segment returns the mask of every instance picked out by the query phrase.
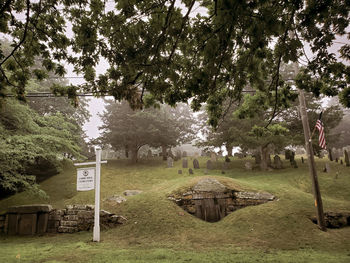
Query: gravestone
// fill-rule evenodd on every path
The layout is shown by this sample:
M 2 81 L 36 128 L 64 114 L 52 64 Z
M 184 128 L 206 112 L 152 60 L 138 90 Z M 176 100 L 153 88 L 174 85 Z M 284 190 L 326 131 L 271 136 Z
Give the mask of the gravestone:
M 323 171 L 327 173 L 330 173 L 331 171 L 329 163 L 326 163 Z
M 304 163 L 304 158 L 302 156 L 301 159 L 302 163 Z
M 332 161 L 333 161 L 333 158 L 332 151 L 330 148 L 328 151 L 329 155 L 327 156 L 329 156 L 329 160 Z
M 176 153 L 176 157 L 179 161 L 182 157 L 182 154 L 180 150 L 177 150 Z
M 182 174 L 182 170 L 178 170 L 178 174 Z
M 169 156 L 167 159 L 167 167 L 169 168 L 173 167 L 173 158 Z
M 208 160 L 206 164 L 207 171 L 208 170 L 212 170 L 213 168 L 213 164 L 211 160 Z
M 189 174 L 192 174 L 193 176 L 194 173 L 192 169 L 190 167 L 189 170 Z
M 343 164 L 343 160 L 341 158 L 340 163 L 342 166 Z
M 194 159 L 193 162 L 193 168 L 196 169 L 200 169 L 199 165 L 199 161 L 196 159 Z
M 344 150 L 344 159 L 347 167 L 350 166 L 350 164 L 349 155 L 347 150 Z
M 336 163 L 338 163 L 338 158 L 335 159 Z
M 212 152 L 211 155 L 211 160 L 213 163 L 217 161 L 217 157 L 216 153 Z
M 245 163 L 245 169 L 248 170 L 252 170 L 253 168 L 253 167 L 252 163 L 248 161 L 248 162 Z
M 182 157 L 187 157 L 187 153 L 188 152 L 184 151 L 183 150 Z
M 182 168 L 188 168 L 188 162 L 187 158 L 183 158 L 182 163 Z
M 298 167 L 297 163 L 294 159 L 290 161 L 291 166 L 294 168 L 298 168 Z
M 230 162 L 231 161 L 228 155 L 226 155 L 225 158 L 225 162 Z
M 275 155 L 274 158 L 274 168 L 278 169 L 282 169 L 283 167 L 283 165 L 281 159 L 278 155 Z
M 208 173 L 208 169 L 205 169 L 204 172 L 205 175 L 209 174 Z

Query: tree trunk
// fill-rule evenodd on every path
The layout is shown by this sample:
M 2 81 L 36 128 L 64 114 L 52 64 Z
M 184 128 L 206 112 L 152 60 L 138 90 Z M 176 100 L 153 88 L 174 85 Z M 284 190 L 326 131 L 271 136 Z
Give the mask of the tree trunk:
M 266 146 L 261 146 L 260 149 L 261 160 L 260 165 L 261 170 L 266 171 L 271 163 L 270 155 L 269 153 L 269 149 L 268 145 L 264 145 Z
M 137 163 L 138 159 L 138 147 L 132 147 L 131 152 L 132 161 L 133 163 Z
M 226 149 L 229 157 L 233 156 L 232 155 L 232 147 L 233 149 L 232 145 L 227 143 L 226 145 Z
M 125 154 L 126 158 L 129 158 L 129 149 L 128 145 L 125 145 Z
M 168 160 L 167 159 L 167 149 L 166 145 L 162 145 L 162 156 L 164 161 Z

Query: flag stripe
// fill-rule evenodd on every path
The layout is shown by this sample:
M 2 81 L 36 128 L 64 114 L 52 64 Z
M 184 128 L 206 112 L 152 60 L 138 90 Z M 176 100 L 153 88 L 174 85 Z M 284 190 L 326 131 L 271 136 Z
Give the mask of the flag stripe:
M 318 129 L 319 133 L 319 146 L 324 149 L 326 149 L 326 144 L 324 130 L 323 124 L 321 120 L 319 120 L 321 119 L 317 120 L 315 128 L 316 127 Z

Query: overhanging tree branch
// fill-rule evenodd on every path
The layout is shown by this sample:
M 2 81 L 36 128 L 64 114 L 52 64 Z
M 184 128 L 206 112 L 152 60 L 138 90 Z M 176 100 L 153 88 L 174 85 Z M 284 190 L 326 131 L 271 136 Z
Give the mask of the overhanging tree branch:
M 30 1 L 28 0 L 26 2 L 27 7 L 26 16 L 26 21 L 24 30 L 22 38 L 19 43 L 15 46 L 11 53 L 0 63 L 0 68 L 11 56 L 15 55 L 14 54 L 20 47 L 24 42 L 25 41 L 28 29 L 29 21 L 30 17 Z

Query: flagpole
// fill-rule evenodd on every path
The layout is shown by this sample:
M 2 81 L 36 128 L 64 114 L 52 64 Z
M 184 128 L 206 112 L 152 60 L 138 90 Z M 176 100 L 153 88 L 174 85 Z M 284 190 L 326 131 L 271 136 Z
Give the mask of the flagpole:
M 311 177 L 315 202 L 315 206 L 317 210 L 317 220 L 319 228 L 323 231 L 327 231 L 324 217 L 322 200 L 318 181 L 316 168 L 315 164 L 314 155 L 312 144 L 310 136 L 310 130 L 306 108 L 306 104 L 305 100 L 304 91 L 299 89 L 299 94 L 300 112 L 303 126 L 305 141 L 305 145 L 307 153 L 310 173 Z

